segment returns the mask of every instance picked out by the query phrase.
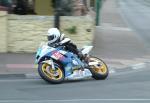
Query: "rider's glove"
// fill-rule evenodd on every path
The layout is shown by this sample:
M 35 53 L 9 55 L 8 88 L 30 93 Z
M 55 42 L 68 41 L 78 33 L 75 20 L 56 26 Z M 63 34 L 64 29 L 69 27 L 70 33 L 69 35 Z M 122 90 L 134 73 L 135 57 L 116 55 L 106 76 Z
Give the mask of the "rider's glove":
M 55 43 L 55 47 L 57 47 L 61 45 L 59 43 Z
M 62 46 L 62 44 L 60 43 L 55 43 L 55 47 Z
M 79 51 L 78 54 L 79 57 L 82 61 L 84 58 L 84 54 L 83 56 L 82 52 Z

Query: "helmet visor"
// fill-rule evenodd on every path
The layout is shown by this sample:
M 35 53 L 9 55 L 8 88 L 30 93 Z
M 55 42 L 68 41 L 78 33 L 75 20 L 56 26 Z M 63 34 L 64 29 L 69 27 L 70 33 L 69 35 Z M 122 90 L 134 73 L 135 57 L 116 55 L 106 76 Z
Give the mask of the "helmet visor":
M 50 35 L 52 36 L 48 36 L 48 40 L 50 41 L 54 39 L 54 35 Z

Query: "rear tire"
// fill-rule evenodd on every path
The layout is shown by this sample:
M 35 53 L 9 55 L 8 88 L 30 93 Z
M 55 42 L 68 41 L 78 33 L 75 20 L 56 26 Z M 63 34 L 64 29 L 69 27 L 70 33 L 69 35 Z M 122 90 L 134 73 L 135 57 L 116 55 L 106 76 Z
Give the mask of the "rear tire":
M 55 76 L 53 72 L 55 72 L 51 69 L 53 68 L 50 68 L 50 65 L 46 63 L 40 63 L 38 67 L 38 70 L 39 74 L 42 78 L 43 79 L 49 83 L 56 84 L 62 83 L 64 81 L 65 75 L 64 77 L 64 72 L 60 65 L 60 64 L 54 62 L 54 65 L 56 69 L 56 71 L 58 74 L 58 76 Z
M 105 62 L 98 58 L 94 57 L 91 56 L 90 59 L 91 61 L 95 61 L 99 62 L 100 65 L 96 66 L 90 66 L 90 70 L 92 74 L 92 77 L 97 80 L 103 80 L 107 78 L 109 73 L 109 71 L 107 65 L 106 66 Z

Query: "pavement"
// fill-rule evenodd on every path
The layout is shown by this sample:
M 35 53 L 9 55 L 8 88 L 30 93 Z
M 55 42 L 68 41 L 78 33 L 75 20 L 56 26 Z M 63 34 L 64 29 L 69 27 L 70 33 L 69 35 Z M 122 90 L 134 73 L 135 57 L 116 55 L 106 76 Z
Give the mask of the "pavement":
M 96 27 L 95 33 L 95 37 L 93 41 L 94 48 L 92 52 L 92 54 L 93 54 L 103 59 L 107 64 L 109 68 L 121 69 L 129 67 L 131 67 L 138 64 L 144 63 L 148 61 L 150 61 L 150 49 L 148 48 L 146 40 L 143 40 L 142 37 L 144 35 L 139 36 L 139 32 L 132 28 L 130 24 L 131 23 L 130 19 L 133 22 L 137 22 L 133 20 L 135 19 L 134 18 L 138 19 L 135 17 L 129 18 L 128 17 L 123 15 L 127 15 L 130 13 L 127 13 L 133 10 L 136 13 L 140 15 L 140 12 L 137 12 L 139 7 L 135 6 L 137 10 L 130 8 L 132 10 L 129 10 L 128 6 L 124 6 L 124 7 L 125 8 L 121 9 L 124 2 L 124 5 L 128 3 L 128 2 L 132 2 L 132 6 L 129 4 L 131 7 L 135 7 L 134 6 L 133 0 L 105 0 L 103 4 L 102 10 L 100 11 L 101 15 L 100 21 L 100 25 Z M 146 10 L 142 12 L 143 14 L 143 12 L 149 14 L 146 11 L 150 10 L 147 8 Z M 138 25 L 134 24 L 138 27 L 139 26 L 140 27 L 144 25 Z M 146 25 L 145 28 L 147 28 L 150 26 Z M 137 20 L 141 19 L 141 23 L 142 22 L 142 18 L 140 18 Z M 142 11 L 141 6 L 139 9 Z M 127 10 L 125 11 L 124 9 L 126 8 Z M 137 1 L 135 0 L 134 0 L 135 3 Z M 147 18 L 145 21 L 146 22 Z
M 127 22 L 123 19 L 125 19 L 122 15 L 118 5 L 115 0 L 105 0 L 101 12 L 102 17 L 101 15 L 100 25 L 96 27 L 95 32 L 95 37 L 93 41 L 94 48 L 91 54 L 100 58 L 105 61 L 109 68 L 111 73 L 121 69 L 123 70 L 126 69 L 141 68 L 149 63 L 150 59 L 150 52 L 145 45 L 145 44 L 139 37 L 135 31 L 129 27 Z M 11 78 L 15 77 L 22 78 L 38 78 L 37 67 L 34 63 L 35 53 L 30 54 L 28 53 L 1 53 L 0 56 L 0 78 Z
M 150 38 L 149 31 L 150 33 L 150 28 L 149 23 L 150 25 L 150 18 L 149 20 L 150 14 L 150 1 L 148 0 L 120 0 L 119 5 L 120 5 L 120 9 L 122 12 L 124 19 L 125 17 L 127 22 L 128 20 L 128 25 L 132 28 L 134 29 L 137 34 L 145 44 L 146 47 L 150 49 Z
M 0 56 L 0 78 L 25 78 L 25 75 L 28 74 L 37 74 L 37 69 L 35 64 L 34 63 L 35 53 L 30 54 L 32 53 L 1 53 Z

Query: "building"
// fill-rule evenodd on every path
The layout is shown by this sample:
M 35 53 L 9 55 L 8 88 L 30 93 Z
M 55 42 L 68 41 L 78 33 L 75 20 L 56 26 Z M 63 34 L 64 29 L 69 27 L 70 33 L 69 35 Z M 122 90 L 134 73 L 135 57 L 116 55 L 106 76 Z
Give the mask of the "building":
M 57 0 L 58 4 L 56 6 L 56 0 L 0 0 L 0 6 L 1 10 L 6 10 L 10 12 L 8 13 L 12 13 L 21 15 L 25 15 L 29 14 L 34 15 L 54 15 L 55 10 L 57 9 L 55 8 L 60 8 L 61 10 L 61 15 L 68 16 L 79 16 L 86 15 L 89 10 L 94 7 L 95 1 L 96 0 Z

